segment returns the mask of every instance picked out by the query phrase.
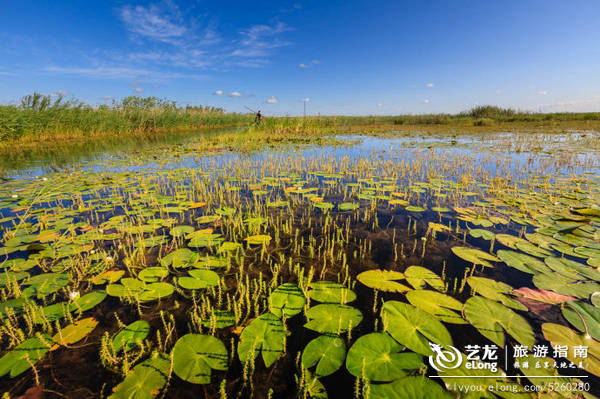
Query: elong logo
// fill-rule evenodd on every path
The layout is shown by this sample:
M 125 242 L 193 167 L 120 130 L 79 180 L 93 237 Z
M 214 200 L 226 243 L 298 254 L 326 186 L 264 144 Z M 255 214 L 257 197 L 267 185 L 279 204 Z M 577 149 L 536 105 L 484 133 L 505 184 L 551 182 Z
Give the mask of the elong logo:
M 463 363 L 462 354 L 455 347 L 447 345 L 445 350 L 441 345 L 428 342 L 431 349 L 435 354 L 435 356 L 429 356 L 429 363 L 433 368 L 439 372 L 446 370 L 454 369 L 458 367 Z

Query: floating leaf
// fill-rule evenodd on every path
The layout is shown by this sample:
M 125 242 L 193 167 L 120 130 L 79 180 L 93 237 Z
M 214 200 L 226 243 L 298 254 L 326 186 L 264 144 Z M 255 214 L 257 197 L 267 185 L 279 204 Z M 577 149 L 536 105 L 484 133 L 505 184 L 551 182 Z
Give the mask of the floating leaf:
M 250 245 L 267 245 L 271 240 L 271 236 L 267 235 L 255 235 L 245 238 L 246 242 Z
M 304 327 L 320 333 L 325 333 L 338 334 L 346 332 L 357 326 L 361 322 L 363 317 L 360 311 L 350 306 L 345 305 L 329 304 L 322 304 L 312 307 L 305 313 L 308 320 Z
M 400 280 L 404 278 L 403 274 L 399 272 L 386 270 L 369 270 L 359 274 L 357 277 L 358 281 L 371 288 L 389 292 L 405 292 L 410 290 L 410 288 L 395 281 L 396 280 Z
M 357 203 L 346 202 L 338 205 L 338 210 L 343 211 L 348 211 L 355 210 L 359 208 L 359 204 Z
M 470 229 L 468 234 L 475 238 L 482 238 L 485 240 L 489 241 L 495 238 L 495 234 L 492 232 L 488 230 L 482 229 Z
M 541 289 L 549 290 L 564 295 L 580 298 L 587 298 L 596 291 L 600 291 L 600 284 L 588 281 L 579 281 L 575 279 L 572 279 L 558 273 L 552 273 L 548 274 L 538 274 L 533 277 L 533 282 L 535 286 Z
M 464 314 L 468 321 L 484 336 L 501 347 L 504 347 L 504 330 L 521 344 L 532 348 L 535 340 L 532 328 L 523 317 L 501 304 L 480 296 L 475 296 L 467 300 L 464 306 Z
M 456 324 L 468 324 L 462 317 L 460 313 L 464 305 L 459 301 L 447 295 L 436 291 L 426 290 L 414 290 L 406 293 L 406 297 L 411 304 L 422 310 L 423 310 L 432 315 L 441 321 Z
M 563 315 L 574 327 L 580 331 L 590 335 L 593 338 L 600 341 L 600 309 L 587 303 L 578 301 L 566 302 L 562 310 Z
M 113 393 L 108 399 L 154 398 L 159 394 L 169 379 L 169 371 L 171 367 L 171 361 L 169 357 L 163 354 L 158 354 L 134 367 L 132 372 L 125 377 L 124 381 L 115 387 Z
M 184 380 L 196 384 L 210 384 L 211 370 L 227 370 L 228 353 L 223 343 L 217 338 L 211 335 L 191 334 L 187 334 L 180 338 L 175 344 L 172 351 L 173 359 L 173 370 L 175 374 Z
M 199 255 L 187 248 L 182 248 L 168 254 L 160 259 L 160 264 L 165 267 L 171 266 L 174 268 L 184 268 L 189 267 L 199 259 Z
M 117 353 L 122 350 L 127 352 L 137 346 L 147 337 L 150 329 L 150 326 L 148 322 L 144 320 L 137 320 L 127 326 L 114 337 L 112 341 L 112 347 L 116 354 Z
M 496 253 L 500 259 L 509 266 L 526 273 L 532 274 L 543 273 L 550 273 L 551 269 L 546 266 L 545 263 L 531 256 L 513 251 L 509 250 L 500 250 Z
M 325 335 L 321 335 L 308 343 L 302 353 L 302 366 L 305 368 L 310 368 L 316 365 L 315 373 L 317 377 L 323 377 L 332 374 L 340 368 L 344 361 L 346 354 L 346 348 L 344 342 L 341 338 Z
M 99 304 L 106 298 L 107 294 L 105 291 L 100 290 L 96 291 L 93 291 L 80 297 L 79 297 L 69 304 L 70 311 L 74 311 L 77 313 L 81 313 L 94 308 Z
M 356 298 L 356 294 L 349 288 L 339 283 L 331 281 L 318 281 L 310 284 L 310 289 L 308 293 L 310 299 L 323 303 L 332 303 L 343 304 L 353 302 Z
M 428 342 L 444 345 L 452 345 L 452 340 L 448 331 L 444 325 L 432 315 L 411 305 L 396 301 L 386 301 L 383 306 L 381 315 L 384 329 L 397 341 L 413 351 L 425 355 L 433 355 Z
M 371 333 L 359 337 L 349 350 L 346 362 L 346 367 L 351 374 L 359 378 L 366 378 L 371 381 L 389 382 L 407 375 L 407 370 L 418 369 L 423 363 L 422 356 L 413 352 L 401 352 L 404 348 L 386 333 Z
M 9 374 L 10 378 L 14 378 L 30 368 L 32 364 L 36 364 L 50 349 L 47 343 L 51 342 L 50 336 L 46 334 L 41 334 L 42 340 L 36 337 L 27 339 L 0 358 L 0 377 Z
M 525 287 L 523 287 L 513 291 L 513 293 L 525 298 L 530 299 L 541 302 L 554 305 L 569 301 L 576 300 L 576 298 L 569 296 L 558 294 L 552 291 L 541 289 L 532 289 Z
M 492 267 L 492 264 L 489 263 L 489 261 L 497 261 L 501 260 L 495 256 L 477 249 L 465 247 L 453 247 L 452 250 L 455 255 L 464 260 L 472 264 L 485 266 Z
M 55 344 L 62 345 L 68 345 L 73 344 L 79 341 L 84 338 L 94 330 L 98 323 L 93 317 L 89 317 L 91 318 L 82 319 L 71 324 L 65 327 L 53 336 L 52 340 Z
M 278 358 L 284 349 L 286 338 L 286 333 L 283 324 L 279 318 L 271 313 L 265 313 L 252 321 L 242 332 L 240 336 L 240 341 L 238 345 L 238 355 L 242 363 L 255 358 L 261 353 L 265 366 L 270 367 Z
M 404 276 L 408 282 L 410 284 L 416 289 L 423 289 L 428 285 L 432 288 L 438 291 L 445 291 L 445 285 L 443 280 L 436 274 L 430 270 L 424 267 L 420 266 L 409 266 L 404 272 Z
M 305 298 L 301 290 L 296 284 L 286 283 L 276 288 L 271 294 L 269 298 L 269 310 L 275 315 L 279 317 L 283 315 L 290 317 L 300 313 L 305 303 Z
M 544 323 L 542 326 L 542 331 L 545 338 L 553 345 L 567 346 L 570 350 L 567 351 L 567 359 L 576 364 L 582 363 L 584 369 L 589 372 L 600 377 L 600 342 L 596 341 L 592 337 L 577 333 L 568 327 L 552 323 Z M 588 356 L 584 359 L 576 357 L 573 348 L 575 346 L 582 346 L 588 348 Z
M 487 278 L 471 276 L 467 278 L 467 282 L 473 290 L 474 294 L 478 294 L 494 301 L 500 302 L 504 305 L 514 309 L 526 311 L 526 307 L 516 300 L 510 297 L 513 288 L 507 284 Z
M 145 282 L 156 282 L 167 276 L 169 272 L 165 267 L 148 267 L 141 270 L 138 275 L 139 279 Z

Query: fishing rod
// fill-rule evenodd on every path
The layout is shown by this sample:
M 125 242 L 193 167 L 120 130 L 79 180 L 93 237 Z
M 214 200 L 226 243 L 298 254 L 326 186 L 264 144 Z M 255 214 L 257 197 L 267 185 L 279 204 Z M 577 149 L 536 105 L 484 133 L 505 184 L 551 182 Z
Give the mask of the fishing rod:
M 256 111 L 246 106 L 244 106 L 245 108 L 254 113 L 256 113 Z

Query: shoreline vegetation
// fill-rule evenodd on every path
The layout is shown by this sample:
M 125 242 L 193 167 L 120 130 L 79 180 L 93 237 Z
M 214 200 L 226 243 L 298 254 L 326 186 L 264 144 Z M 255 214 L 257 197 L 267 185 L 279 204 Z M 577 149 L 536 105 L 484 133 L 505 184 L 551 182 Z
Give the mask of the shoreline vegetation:
M 24 97 L 19 105 L 0 105 L 0 155 L 4 160 L 0 168 L 18 168 L 26 160 L 41 156 L 59 157 L 70 152 L 86 150 L 99 151 L 123 142 L 154 142 L 171 138 L 206 132 L 206 137 L 201 146 L 206 151 L 223 149 L 254 150 L 273 143 L 288 143 L 320 142 L 324 137 L 336 134 L 376 134 L 390 132 L 401 134 L 423 133 L 458 134 L 520 131 L 529 132 L 600 131 L 600 112 L 578 113 L 539 113 L 525 112 L 494 106 L 481 106 L 456 114 L 435 114 L 380 116 L 320 116 L 298 117 L 267 117 L 259 127 L 253 124 L 254 114 L 227 113 L 223 109 L 209 106 L 179 106 L 174 101 L 152 97 L 128 96 L 109 105 L 91 106 L 75 99 L 67 100 L 62 96 L 53 97 L 35 93 Z M 217 137 L 213 131 L 226 132 Z

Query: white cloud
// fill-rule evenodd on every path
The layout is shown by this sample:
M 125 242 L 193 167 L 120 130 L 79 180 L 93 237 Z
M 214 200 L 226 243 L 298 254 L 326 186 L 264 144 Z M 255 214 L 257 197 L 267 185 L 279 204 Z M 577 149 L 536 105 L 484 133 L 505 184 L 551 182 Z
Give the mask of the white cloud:
M 428 99 L 424 99 L 423 102 L 425 104 L 427 104 L 431 101 Z
M 181 37 L 186 33 L 187 29 L 183 24 L 181 14 L 178 8 L 174 3 L 166 2 L 163 7 L 152 5 L 148 7 L 127 5 L 118 10 L 121 18 L 130 32 L 143 37 L 159 41 L 172 43 L 174 39 Z
M 321 63 L 321 61 L 319 60 L 313 60 L 310 62 L 314 65 L 317 65 Z
M 307 103 L 305 102 L 310 102 L 310 98 L 306 97 L 308 98 L 304 98 L 300 101 Z
M 139 88 L 135 88 L 134 91 L 134 92 L 138 93 L 142 93 L 144 91 L 143 89 L 138 87 Z
M 154 80 L 167 79 L 178 79 L 182 78 L 191 79 L 202 79 L 207 77 L 202 75 L 173 72 L 165 72 L 143 69 L 123 67 L 101 66 L 84 68 L 76 67 L 69 67 L 49 66 L 44 68 L 45 72 L 57 74 L 76 75 L 86 76 L 94 78 L 109 79 L 133 79 L 141 77 Z
M 542 90 L 538 91 L 539 96 L 540 95 L 543 95 L 544 96 L 548 94 L 548 91 L 544 90 Z
M 278 99 L 276 97 L 272 96 L 265 101 L 269 104 L 274 104 L 278 103 Z
M 258 58 L 268 56 L 271 49 L 290 45 L 291 43 L 277 38 L 282 32 L 293 30 L 281 21 L 272 26 L 261 24 L 252 26 L 241 32 L 242 38 L 238 44 L 238 48 L 231 52 L 231 56 L 250 58 Z
M 111 100 L 113 97 L 109 95 L 104 95 L 106 96 L 102 96 L 102 99 L 108 101 L 106 100 Z
M 303 63 L 300 63 L 299 66 L 301 68 L 308 68 L 308 65 Z
M 428 83 L 427 82 L 426 87 L 430 88 L 434 88 L 435 86 L 435 84 L 433 83 Z
M 298 66 L 301 68 L 308 68 L 314 65 L 317 65 L 321 63 L 319 60 L 313 60 L 309 62 L 311 63 L 300 63 Z
M 223 91 L 221 90 L 217 90 L 212 94 L 215 95 L 223 95 Z
M 227 95 L 230 97 L 242 97 L 242 94 L 240 92 L 234 91 L 235 92 L 231 92 Z

